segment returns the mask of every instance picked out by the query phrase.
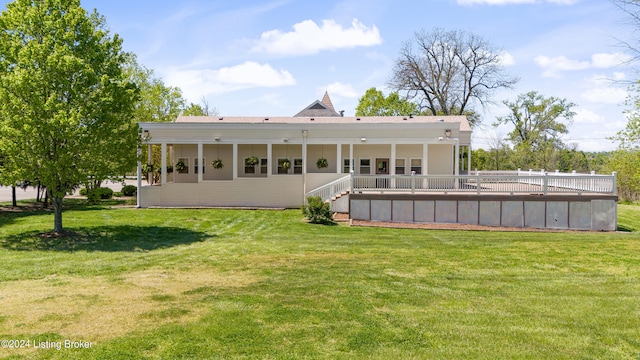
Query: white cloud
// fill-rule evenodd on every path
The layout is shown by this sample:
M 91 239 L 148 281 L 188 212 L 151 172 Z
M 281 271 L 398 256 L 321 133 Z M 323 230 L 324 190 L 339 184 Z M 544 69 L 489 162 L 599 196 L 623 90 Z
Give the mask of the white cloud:
M 631 60 L 631 58 L 629 55 L 619 52 L 615 53 L 599 53 L 592 55 L 592 66 L 595 68 L 610 68 L 618 66 L 622 64 Z
M 197 99 L 206 94 L 216 93 L 217 94 L 230 92 L 243 89 L 260 87 L 267 88 L 271 88 L 295 85 L 296 81 L 288 71 L 284 70 L 277 70 L 268 64 L 260 64 L 256 62 L 248 61 L 241 64 L 229 67 L 223 67 L 218 69 L 178 70 L 171 69 L 165 72 L 165 79 L 168 84 L 179 87 L 184 90 L 186 99 Z
M 322 91 L 326 90 L 329 94 L 331 96 L 351 98 L 357 98 L 358 94 L 351 84 L 344 84 L 339 82 L 335 82 L 326 86 Z
M 561 77 L 561 72 L 566 71 L 575 71 L 593 68 L 602 69 L 612 68 L 623 64 L 624 62 L 629 60 L 629 55 L 618 52 L 616 53 L 597 53 L 592 55 L 590 60 L 582 60 L 584 61 L 570 59 L 564 56 L 551 57 L 540 55 L 534 58 L 534 61 L 544 70 L 542 75 L 545 77 Z
M 499 54 L 500 64 L 503 66 L 510 66 L 515 65 L 515 59 L 511 54 L 506 51 L 504 51 Z
M 482 5 L 499 5 L 522 4 L 549 3 L 563 5 L 570 5 L 575 3 L 579 0 L 457 0 L 457 3 L 461 5 L 473 5 L 477 4 Z
M 604 122 L 605 118 L 602 116 L 590 110 L 586 109 L 578 109 L 574 111 L 576 114 L 574 117 L 574 123 L 579 124 L 596 124 Z
M 623 104 L 629 94 L 626 89 L 616 86 L 615 80 L 616 81 L 624 80 L 626 74 L 619 72 L 614 72 L 613 77 L 602 75 L 595 75 L 586 81 L 591 87 L 581 93 L 582 97 L 591 102 L 605 104 Z
M 303 21 L 294 25 L 292 32 L 283 32 L 279 30 L 272 30 L 262 33 L 261 38 L 253 48 L 252 51 L 281 55 L 304 55 L 315 54 L 324 50 L 333 50 L 363 46 L 372 46 L 382 44 L 382 39 L 378 29 L 375 25 L 369 28 L 354 18 L 350 28 L 344 28 L 333 20 L 323 20 L 321 26 L 310 20 Z
M 552 58 L 545 56 L 540 55 L 534 58 L 534 60 L 538 65 L 544 69 L 543 76 L 546 77 L 559 77 L 559 73 L 562 71 L 568 71 L 583 70 L 589 68 L 589 61 L 578 61 L 569 59 L 564 56 L 560 56 Z

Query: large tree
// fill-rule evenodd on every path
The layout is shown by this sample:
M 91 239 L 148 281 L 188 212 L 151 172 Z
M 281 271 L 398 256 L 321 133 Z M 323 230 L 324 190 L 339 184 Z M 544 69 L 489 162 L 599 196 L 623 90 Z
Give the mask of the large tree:
M 507 75 L 504 71 L 502 54 L 500 50 L 479 36 L 465 31 L 447 31 L 437 28 L 432 30 L 416 32 L 413 39 L 405 43 L 394 66 L 390 86 L 418 104 L 422 110 L 435 115 L 468 115 L 472 126 L 480 121 L 474 106 L 492 102 L 491 97 L 496 89 L 512 87 L 518 79 Z
M 62 209 L 64 197 L 92 177 L 101 177 L 108 173 L 121 173 L 133 167 L 136 161 L 135 150 L 138 139 L 138 127 L 132 120 L 132 111 L 137 89 L 128 80 L 122 71 L 125 56 L 121 49 L 121 39 L 116 35 L 111 36 L 106 28 L 105 19 L 94 11 L 89 13 L 81 7 L 79 0 L 17 0 L 8 4 L 0 16 L 0 152 L 5 155 L 4 168 L 8 177 L 14 182 L 24 179 L 36 179 L 48 189 L 54 208 L 54 232 L 63 232 Z
M 356 116 L 386 116 L 417 115 L 420 113 L 417 105 L 405 99 L 400 98 L 397 92 L 393 92 L 385 97 L 381 90 L 377 90 L 374 86 L 366 91 L 365 95 L 359 99 L 358 105 L 356 108 Z
M 561 136 L 568 133 L 568 127 L 576 113 L 571 110 L 576 105 L 564 99 L 553 97 L 546 97 L 534 91 L 519 95 L 516 101 L 507 101 L 502 102 L 510 109 L 509 115 L 498 117 L 494 125 L 508 124 L 514 127 L 508 136 L 515 148 L 518 158 L 517 165 L 523 167 L 536 167 L 548 169 L 552 167 L 557 167 L 557 150 L 565 148 Z

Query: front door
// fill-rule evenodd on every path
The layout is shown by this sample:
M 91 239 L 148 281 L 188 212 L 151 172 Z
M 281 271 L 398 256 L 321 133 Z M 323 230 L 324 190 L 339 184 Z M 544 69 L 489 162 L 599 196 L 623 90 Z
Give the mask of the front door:
M 389 175 L 389 158 L 377 158 L 376 161 L 376 175 Z M 376 178 L 376 188 L 389 188 L 389 178 Z

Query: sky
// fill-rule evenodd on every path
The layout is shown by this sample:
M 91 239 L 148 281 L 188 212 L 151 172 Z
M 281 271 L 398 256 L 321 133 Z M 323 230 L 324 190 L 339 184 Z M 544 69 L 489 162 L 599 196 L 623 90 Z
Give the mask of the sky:
M 619 41 L 629 41 L 635 27 L 628 20 L 627 16 L 607 0 L 336 0 L 314 1 L 290 0 L 257 1 L 253 0 L 220 1 L 216 0 L 80 0 L 83 6 L 106 17 L 108 28 L 122 38 L 124 50 L 136 53 L 139 62 L 150 69 L 168 85 L 179 87 L 188 101 L 200 103 L 203 99 L 223 116 L 292 116 L 328 92 L 336 109 L 345 111 L 345 116 L 354 115 L 358 100 L 368 88 L 375 87 L 387 94 L 392 90 L 387 86 L 394 64 L 404 43 L 411 40 L 416 32 L 436 28 L 467 31 L 480 36 L 501 50 L 506 73 L 521 79 L 513 89 L 497 91 L 492 98 L 496 104 L 477 108 L 483 120 L 482 126 L 474 130 L 473 147 L 489 148 L 495 139 L 506 138 L 511 129 L 507 126 L 492 127 L 495 118 L 509 113 L 501 101 L 514 101 L 519 94 L 536 91 L 544 96 L 564 98 L 575 104 L 576 115 L 564 139 L 566 143 L 577 143 L 578 149 L 586 151 L 606 151 L 615 149 L 618 145 L 607 139 L 626 125 L 624 102 L 628 95 L 626 81 L 637 79 L 637 72 L 624 64 L 629 58 Z

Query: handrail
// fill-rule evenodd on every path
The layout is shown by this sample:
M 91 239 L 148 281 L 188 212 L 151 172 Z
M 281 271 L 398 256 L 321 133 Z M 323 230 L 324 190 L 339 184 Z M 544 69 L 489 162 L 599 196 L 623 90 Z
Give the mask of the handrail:
M 351 175 L 347 175 L 315 189 L 310 191 L 306 194 L 305 199 L 311 196 L 317 196 L 321 197 L 322 201 L 326 201 L 332 198 L 332 197 L 350 189 L 351 187 Z
M 480 172 L 475 175 L 460 175 L 456 176 L 436 175 L 353 175 L 353 192 L 402 192 L 406 193 L 427 192 L 458 192 L 484 194 L 488 193 L 531 194 L 570 193 L 592 193 L 616 195 L 616 174 L 608 175 L 595 175 L 561 174 L 557 173 L 531 174 L 525 172 L 502 174 L 495 172 L 486 175 Z

